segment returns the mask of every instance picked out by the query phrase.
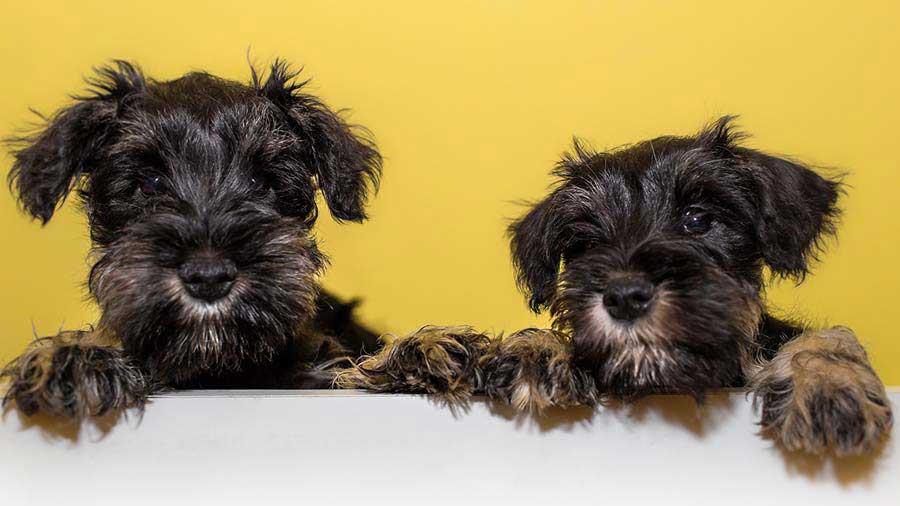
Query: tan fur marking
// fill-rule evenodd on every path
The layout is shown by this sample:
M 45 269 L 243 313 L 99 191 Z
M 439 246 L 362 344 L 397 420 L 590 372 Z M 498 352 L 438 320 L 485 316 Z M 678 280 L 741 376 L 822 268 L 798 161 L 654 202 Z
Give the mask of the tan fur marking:
M 569 407 L 597 402 L 597 392 L 590 377 L 573 366 L 569 340 L 565 335 L 551 329 L 527 329 L 515 333 L 497 342 L 481 360 L 481 368 L 485 373 L 484 390 L 492 399 L 509 403 L 518 410 L 539 413 L 550 407 Z
M 831 329 L 808 331 L 785 345 L 771 361 L 749 379 L 754 395 L 754 404 L 762 408 L 762 431 L 791 450 L 802 450 L 814 453 L 822 453 L 832 447 L 839 455 L 865 453 L 876 447 L 892 426 L 892 412 L 883 384 L 870 365 L 865 351 L 852 331 L 845 327 L 835 327 Z
M 397 338 L 385 345 L 379 353 L 364 358 L 352 367 L 337 373 L 334 384 L 340 388 L 360 388 L 374 391 L 423 393 L 437 395 L 449 403 L 463 402 L 475 392 L 481 373 L 477 370 L 478 360 L 490 344 L 490 339 L 485 335 L 465 326 L 426 326 L 402 338 Z
M 147 381 L 137 367 L 125 359 L 120 345 L 105 332 L 91 329 L 84 331 L 64 331 L 55 336 L 35 340 L 27 350 L 0 371 L 0 379 L 8 381 L 3 403 L 14 401 L 27 415 L 39 411 L 52 415 L 75 419 L 101 415 L 110 410 L 142 405 L 147 391 Z M 61 381 L 72 386 L 63 388 Z

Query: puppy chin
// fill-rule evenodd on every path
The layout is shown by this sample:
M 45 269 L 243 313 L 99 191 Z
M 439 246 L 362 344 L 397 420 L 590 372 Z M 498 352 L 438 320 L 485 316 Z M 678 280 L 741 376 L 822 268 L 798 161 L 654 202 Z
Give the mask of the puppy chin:
M 675 365 L 668 337 L 661 332 L 664 327 L 665 316 L 671 309 L 667 295 L 661 292 L 649 313 L 633 321 L 621 321 L 611 317 L 603 303 L 600 295 L 594 296 L 588 305 L 582 318 L 577 321 L 573 331 L 574 337 L 575 355 L 582 365 L 594 371 L 596 379 L 612 397 L 637 397 L 671 390 L 666 381 L 670 371 Z
M 146 283 L 139 299 L 124 300 L 122 294 L 114 305 L 103 299 L 105 325 L 115 329 L 127 351 L 153 372 L 157 380 L 174 385 L 190 384 L 198 377 L 222 377 L 271 363 L 288 344 L 290 338 L 310 314 L 298 301 L 285 299 L 280 306 L 285 308 L 284 312 L 273 311 L 271 305 L 265 304 L 267 294 L 254 289 L 251 281 L 239 278 L 228 294 L 220 299 L 209 302 L 192 297 L 174 274 L 162 278 L 154 283 Z

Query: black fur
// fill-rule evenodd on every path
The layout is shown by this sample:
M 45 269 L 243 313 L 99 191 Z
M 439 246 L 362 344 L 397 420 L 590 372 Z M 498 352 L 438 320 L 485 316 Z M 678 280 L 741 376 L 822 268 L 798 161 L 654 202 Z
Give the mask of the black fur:
M 149 383 L 163 387 L 211 386 L 288 387 L 323 382 L 322 364 L 333 364 L 344 356 L 373 350 L 375 334 L 352 320 L 352 307 L 329 295 L 320 296 L 317 278 L 327 263 L 310 231 L 317 217 L 315 195 L 320 188 L 335 220 L 364 221 L 368 195 L 377 189 L 382 161 L 365 128 L 353 127 L 311 94 L 286 63 L 276 60 L 265 78 L 253 69 L 251 83 L 244 84 L 197 71 L 168 82 L 147 78 L 137 66 L 121 61 L 97 71 L 86 94 L 48 119 L 45 128 L 33 135 L 13 139 L 15 160 L 8 179 L 25 211 L 45 224 L 70 191 L 76 188 L 89 221 L 95 256 L 88 284 L 103 313 L 96 331 L 145 372 Z M 211 302 L 200 298 L 187 271 L 207 276 L 221 265 L 228 272 L 227 295 Z M 185 268 L 190 260 L 202 266 Z
M 13 400 L 24 414 L 31 415 L 40 412 L 55 414 L 69 418 L 100 417 L 127 407 L 142 407 L 147 397 L 153 391 L 154 386 L 138 364 L 123 353 L 119 348 L 104 346 L 82 346 L 78 344 L 81 332 L 76 331 L 36 340 L 28 351 L 6 366 L 0 373 L 10 380 L 9 390 L 4 400 L 4 405 Z
M 841 182 L 821 175 L 799 163 L 744 147 L 730 117 L 722 118 L 695 136 L 658 138 L 606 153 L 595 153 L 578 145 L 554 170 L 560 181 L 550 195 L 509 228 L 518 280 L 535 312 L 549 307 L 556 328 L 571 337 L 571 361 L 596 381 L 575 389 L 597 389 L 595 396 L 630 399 L 659 392 L 689 393 L 699 400 L 710 387 L 748 386 L 761 413 L 762 432 L 790 450 L 855 454 L 874 450 L 889 432 L 894 418 L 884 388 L 852 330 L 845 327 L 817 329 L 773 318 L 764 309 L 765 265 L 774 275 L 802 281 L 822 248 L 824 239 L 835 233 Z M 501 382 L 520 394 L 519 405 L 569 404 L 572 398 L 594 398 L 567 394 L 577 375 L 570 371 L 549 382 L 556 395 L 534 394 L 526 387 L 536 379 L 550 377 L 540 368 L 531 372 L 515 354 L 501 353 L 493 360 L 510 365 L 517 375 Z M 560 357 L 558 343 L 540 345 Z
M 510 227 L 511 245 L 519 282 L 535 311 L 549 308 L 555 319 L 555 326 L 572 334 L 576 362 L 593 371 L 602 390 L 615 396 L 630 396 L 661 391 L 687 392 L 699 397 L 706 388 L 743 384 L 741 364 L 747 353 L 754 353 L 762 314 L 763 264 L 779 275 L 802 279 L 820 248 L 822 237 L 834 233 L 840 184 L 800 164 L 743 147 L 730 117 L 724 117 L 693 137 L 662 137 L 603 154 L 594 152 L 577 143 L 574 152 L 566 155 L 553 172 L 560 179 L 551 194 Z M 655 286 L 653 309 L 637 322 L 610 323 L 601 299 L 610 279 L 629 275 Z M 709 230 L 694 234 L 686 229 L 686 220 L 709 220 Z
M 687 393 L 700 400 L 711 387 L 748 386 L 762 414 L 762 431 L 789 449 L 819 453 L 831 449 L 842 455 L 872 451 L 889 431 L 893 418 L 884 388 L 852 330 L 845 328 L 811 329 L 766 315 L 762 297 L 766 264 L 775 275 L 802 280 L 822 246 L 823 237 L 834 233 L 840 183 L 799 164 L 741 146 L 727 116 L 692 137 L 662 137 L 606 153 L 593 152 L 576 143 L 574 153 L 566 155 L 553 172 L 559 180 L 548 196 L 508 229 L 519 282 L 534 312 L 549 309 L 555 329 L 527 329 L 494 340 L 467 327 L 429 327 L 388 344 L 377 354 L 338 374 L 340 385 L 382 391 L 428 393 L 452 403 L 463 403 L 476 392 L 524 411 L 539 412 L 551 406 L 593 405 L 611 398 L 630 400 L 653 393 Z

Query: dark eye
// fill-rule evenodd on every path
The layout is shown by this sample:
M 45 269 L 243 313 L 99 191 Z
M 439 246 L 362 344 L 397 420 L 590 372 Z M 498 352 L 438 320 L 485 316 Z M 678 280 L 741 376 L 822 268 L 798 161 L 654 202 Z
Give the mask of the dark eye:
M 251 176 L 250 181 L 251 187 L 254 194 L 261 195 L 267 195 L 272 188 L 271 178 L 267 175 L 262 173 L 258 173 Z
M 700 209 L 692 208 L 687 210 L 684 216 L 683 231 L 689 234 L 696 235 L 703 234 L 710 230 L 714 220 L 714 218 L 712 214 Z
M 159 176 L 148 176 L 142 180 L 139 186 L 141 193 L 148 196 L 156 194 L 160 190 L 162 186 L 162 178 Z
M 585 239 L 581 240 L 576 240 L 567 246 L 564 252 L 564 257 L 570 260 L 583 254 L 589 250 L 597 247 L 599 243 L 597 241 L 590 239 Z

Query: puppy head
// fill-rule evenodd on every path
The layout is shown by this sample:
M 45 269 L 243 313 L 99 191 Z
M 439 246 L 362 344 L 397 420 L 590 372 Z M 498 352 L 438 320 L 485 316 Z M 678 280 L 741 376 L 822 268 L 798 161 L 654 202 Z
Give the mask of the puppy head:
M 10 180 L 25 211 L 46 223 L 70 191 L 77 189 L 89 221 L 97 258 L 88 283 L 103 312 L 101 324 L 113 328 L 129 352 L 145 361 L 163 380 L 186 381 L 197 374 L 236 371 L 245 363 L 269 361 L 314 310 L 317 274 L 325 263 L 309 231 L 317 216 L 315 192 L 320 189 L 333 216 L 339 220 L 362 221 L 369 191 L 377 186 L 381 160 L 373 144 L 304 89 L 286 65 L 277 61 L 264 81 L 254 71 L 249 85 L 195 72 L 169 82 L 147 79 L 137 68 L 123 61 L 99 70 L 91 82 L 91 92 L 49 119 L 45 129 L 30 138 L 20 139 Z
M 630 396 L 663 390 L 700 394 L 706 388 L 733 384 L 740 375 L 740 360 L 756 333 L 762 305 L 759 294 L 763 286 L 763 266 L 767 264 L 775 274 L 802 279 L 820 247 L 823 234 L 833 234 L 840 186 L 797 163 L 743 147 L 727 116 L 693 137 L 663 137 L 606 153 L 594 153 L 576 144 L 575 152 L 564 157 L 553 173 L 560 179 L 551 194 L 510 227 L 512 254 L 520 285 L 535 311 L 550 309 L 557 326 L 571 331 L 577 360 L 597 373 L 598 382 L 613 395 Z

